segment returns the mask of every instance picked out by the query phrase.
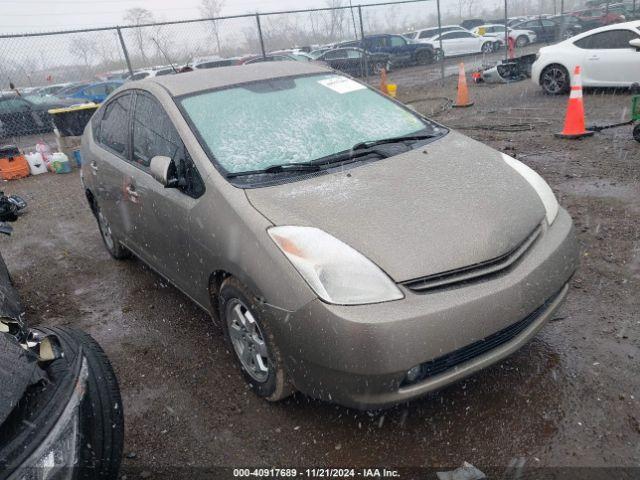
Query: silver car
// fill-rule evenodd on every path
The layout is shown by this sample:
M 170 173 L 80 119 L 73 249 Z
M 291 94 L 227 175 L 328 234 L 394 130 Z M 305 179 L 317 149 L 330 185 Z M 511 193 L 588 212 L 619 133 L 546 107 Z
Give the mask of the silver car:
M 510 355 L 532 338 L 561 304 L 579 260 L 572 219 L 540 176 L 518 161 L 429 120 L 352 78 L 310 63 L 272 62 L 246 66 L 221 68 L 131 82 L 114 93 L 96 113 L 82 138 L 83 186 L 107 248 L 116 260 L 135 254 L 222 323 L 245 379 L 259 396 L 275 402 L 298 390 L 312 397 L 362 409 L 381 408 L 416 398 L 467 376 Z

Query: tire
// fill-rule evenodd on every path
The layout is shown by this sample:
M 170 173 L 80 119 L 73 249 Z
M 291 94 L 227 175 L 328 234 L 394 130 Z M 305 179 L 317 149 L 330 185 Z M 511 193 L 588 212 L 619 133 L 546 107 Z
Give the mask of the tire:
M 526 47 L 530 42 L 529 38 L 525 35 L 520 35 L 522 36 L 517 37 L 516 42 L 516 47 L 521 48 Z
M 101 211 L 97 203 L 94 210 L 100 233 L 105 247 L 112 257 L 117 260 L 122 260 L 130 258 L 131 254 L 128 249 L 122 245 L 117 236 L 112 232 L 107 218 Z
M 82 449 L 80 453 L 78 479 L 117 480 L 124 446 L 124 416 L 120 392 L 116 376 L 106 355 L 98 343 L 89 335 L 81 331 L 65 327 L 39 328 L 45 335 L 55 335 L 59 340 L 64 353 L 64 358 L 53 362 L 65 361 L 71 364 L 75 359 L 81 347 L 88 364 L 90 374 L 87 380 L 85 401 L 82 402 L 80 425 Z
M 434 58 L 434 54 L 430 51 L 427 50 L 423 51 L 417 52 L 416 57 L 416 64 L 419 65 L 428 65 L 432 63 L 433 63 Z
M 481 48 L 481 53 L 486 54 L 492 53 L 494 49 L 493 50 L 493 45 L 491 42 L 487 42 L 483 44 Z
M 379 75 L 382 71 L 383 69 L 387 69 L 387 62 L 376 62 L 371 66 L 370 73 L 372 75 Z
M 569 93 L 571 85 L 571 79 L 568 71 L 564 66 L 557 64 L 551 64 L 542 71 L 540 78 L 540 84 L 546 94 L 553 95 L 560 95 Z
M 267 324 L 259 317 L 254 295 L 243 284 L 233 277 L 229 277 L 222 284 L 218 297 L 219 317 L 223 326 L 226 338 L 247 382 L 258 396 L 272 402 L 276 402 L 284 399 L 295 393 L 295 388 L 290 381 L 283 364 L 283 357 Z M 243 360 L 241 351 L 249 351 Z M 248 344 L 254 345 L 247 350 Z
M 638 125 L 634 128 L 633 133 L 633 138 L 638 142 L 640 142 L 640 125 Z

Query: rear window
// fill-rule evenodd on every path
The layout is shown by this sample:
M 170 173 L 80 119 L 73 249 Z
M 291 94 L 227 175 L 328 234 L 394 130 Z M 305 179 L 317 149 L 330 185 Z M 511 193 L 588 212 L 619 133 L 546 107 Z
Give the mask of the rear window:
M 428 129 L 432 131 L 439 129 L 410 111 L 359 83 L 343 76 L 322 74 L 302 77 L 270 80 L 222 90 L 194 94 L 179 100 L 186 118 L 214 160 L 228 173 L 234 173 L 263 169 L 276 164 L 309 162 L 330 155 L 350 150 L 356 143 L 413 134 Z

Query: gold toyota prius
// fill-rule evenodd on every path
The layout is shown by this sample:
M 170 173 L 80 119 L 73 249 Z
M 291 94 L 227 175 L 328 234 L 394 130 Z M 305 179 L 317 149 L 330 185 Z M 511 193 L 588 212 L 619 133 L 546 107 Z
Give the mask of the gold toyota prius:
M 419 397 L 467 376 L 510 355 L 536 335 L 564 299 L 579 259 L 572 220 L 544 180 L 524 164 L 424 117 L 350 77 L 311 63 L 270 62 L 160 77 L 125 84 L 102 105 L 85 130 L 82 146 L 84 189 L 109 253 L 118 260 L 134 254 L 221 322 L 244 377 L 258 396 L 277 402 L 297 390 L 312 397 L 362 409 L 381 408 Z

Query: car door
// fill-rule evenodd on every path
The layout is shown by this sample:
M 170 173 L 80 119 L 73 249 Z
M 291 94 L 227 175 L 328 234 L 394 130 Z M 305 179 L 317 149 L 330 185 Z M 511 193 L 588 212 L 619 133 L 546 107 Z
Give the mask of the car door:
M 331 68 L 348 73 L 352 73 L 348 69 L 347 53 L 347 49 L 338 49 L 336 50 L 328 51 L 323 55 L 322 60 L 328 64 Z
M 640 53 L 628 43 L 632 40 L 640 38 L 640 34 L 626 29 L 618 29 L 597 33 L 583 38 L 574 44 L 584 51 L 583 70 L 583 78 L 585 85 L 598 86 L 629 86 L 640 79 Z
M 409 63 L 412 59 L 412 54 L 411 50 L 407 46 L 407 40 L 399 35 L 389 35 L 387 39 L 392 55 L 398 59 L 402 63 Z
M 435 39 L 434 43 L 438 46 L 441 38 L 442 42 L 442 48 L 446 57 L 452 56 L 459 55 L 460 49 L 460 45 L 457 36 L 457 32 L 449 32 L 444 34 L 440 37 Z
M 127 246 L 131 245 L 130 234 L 136 227 L 128 209 L 128 203 L 130 199 L 130 193 L 126 191 L 126 172 L 130 150 L 130 120 L 131 106 L 133 95 L 128 91 L 111 100 L 104 108 L 97 113 L 93 130 L 94 143 L 82 153 L 87 154 L 88 170 L 92 179 L 88 182 L 96 186 L 93 192 L 100 209 L 109 222 L 111 229 Z
M 466 54 L 477 53 L 481 51 L 481 47 L 485 40 L 471 33 L 465 32 L 452 32 L 457 34 L 459 45 L 459 50 L 460 54 Z
M 130 204 L 131 215 L 136 221 L 137 227 L 131 234 L 136 246 L 138 254 L 152 267 L 190 295 L 194 294 L 191 280 L 196 256 L 190 254 L 189 229 L 192 209 L 198 204 L 198 200 L 204 192 L 204 184 L 181 138 L 165 110 L 153 96 L 147 92 L 137 91 L 135 98 L 132 125 L 132 174 L 126 187 L 136 193 Z M 149 169 L 152 158 L 163 155 L 172 159 L 178 171 L 185 180 L 184 184 L 177 188 L 166 188 L 152 177 Z

